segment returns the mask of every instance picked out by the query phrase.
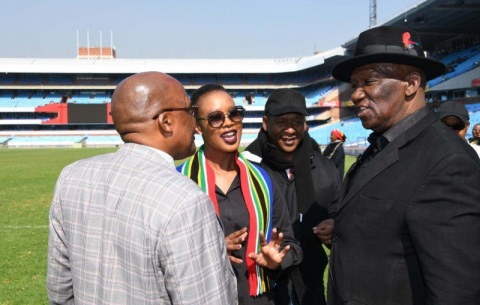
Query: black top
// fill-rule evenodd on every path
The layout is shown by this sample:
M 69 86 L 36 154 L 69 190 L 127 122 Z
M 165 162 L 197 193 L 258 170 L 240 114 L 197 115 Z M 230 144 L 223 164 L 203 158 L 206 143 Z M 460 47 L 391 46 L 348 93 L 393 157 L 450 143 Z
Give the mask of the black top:
M 340 179 L 340 181 L 343 181 L 345 166 L 345 154 L 343 146 L 343 142 L 339 140 L 332 142 L 328 145 L 323 153 L 323 155 L 335 163 Z
M 277 228 L 277 232 L 283 232 L 284 238 L 282 245 L 282 250 L 285 246 L 290 245 L 290 250 L 285 256 L 278 270 L 272 271 L 265 269 L 272 280 L 274 280 L 288 267 L 299 264 L 302 260 L 302 251 L 299 245 L 299 242 L 294 239 L 289 217 L 284 198 L 279 192 L 277 187 L 274 181 L 272 181 L 273 198 L 272 215 L 272 228 Z M 241 190 L 240 180 L 237 174 L 226 194 L 216 186 L 216 196 L 221 220 L 224 226 L 225 236 L 246 227 L 249 234 L 249 215 Z M 249 292 L 249 288 L 248 275 L 246 263 L 246 251 L 248 235 L 240 250 L 233 252 L 234 256 L 243 260 L 241 264 L 232 264 L 234 270 L 237 278 L 238 300 L 240 304 L 253 304 L 257 305 L 264 304 L 273 304 L 273 297 L 268 292 L 257 297 L 250 297 Z

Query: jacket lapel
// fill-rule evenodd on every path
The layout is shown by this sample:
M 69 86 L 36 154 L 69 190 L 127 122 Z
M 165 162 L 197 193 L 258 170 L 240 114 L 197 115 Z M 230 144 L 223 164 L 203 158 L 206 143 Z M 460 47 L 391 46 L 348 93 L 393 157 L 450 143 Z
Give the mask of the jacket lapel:
M 383 150 L 371 160 L 368 164 L 368 168 L 362 171 L 359 176 L 356 177 L 353 185 L 352 185 L 349 190 L 347 194 L 345 186 L 342 192 L 344 196 L 337 208 L 337 212 L 353 198 L 363 187 L 379 174 L 385 170 L 393 164 L 399 159 L 398 154 L 398 146 L 392 142 Z
M 348 188 L 351 178 L 351 168 L 349 171 L 345 180 L 342 191 L 342 198 L 337 208 L 338 213 L 348 202 L 352 200 L 359 191 L 374 178 L 399 160 L 399 149 L 407 145 L 412 141 L 429 126 L 439 119 L 432 110 L 422 119 L 412 126 L 406 131 L 395 139 L 390 143 L 368 163 L 368 168 L 361 172 L 359 176 L 355 178 L 353 185 Z

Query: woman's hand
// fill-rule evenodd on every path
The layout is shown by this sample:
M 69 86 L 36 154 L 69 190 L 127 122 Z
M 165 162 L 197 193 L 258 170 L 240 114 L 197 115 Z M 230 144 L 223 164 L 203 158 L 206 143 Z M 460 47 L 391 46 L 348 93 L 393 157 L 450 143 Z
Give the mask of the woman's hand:
M 247 235 L 247 228 L 243 228 L 243 229 L 237 231 L 229 235 L 225 238 L 225 241 L 227 249 L 228 256 L 231 262 L 236 264 L 240 264 L 244 261 L 233 256 L 232 257 L 232 252 L 238 250 L 242 248 L 242 243 L 244 242 Z
M 290 246 L 286 246 L 281 252 L 280 249 L 283 239 L 283 234 L 281 233 L 277 234 L 276 227 L 272 231 L 272 236 L 270 242 L 267 244 L 265 237 L 263 232 L 260 232 L 260 241 L 261 249 L 259 254 L 253 253 L 248 254 L 248 257 L 254 260 L 259 266 L 267 268 L 271 270 L 275 270 L 279 268 L 281 261 L 282 263 L 283 258 L 290 249 Z

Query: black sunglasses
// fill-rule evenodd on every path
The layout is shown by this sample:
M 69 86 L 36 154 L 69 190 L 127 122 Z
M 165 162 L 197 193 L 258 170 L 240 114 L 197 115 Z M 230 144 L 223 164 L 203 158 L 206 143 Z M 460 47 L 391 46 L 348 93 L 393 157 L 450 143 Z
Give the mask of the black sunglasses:
M 195 118 L 198 120 L 207 120 L 209 125 L 214 128 L 218 128 L 222 126 L 223 125 L 225 121 L 225 117 L 228 116 L 231 121 L 234 122 L 240 122 L 243 120 L 245 113 L 245 109 L 241 106 L 235 106 L 231 108 L 230 108 L 226 114 L 220 111 L 213 111 L 208 114 L 206 118 Z
M 176 111 L 185 111 L 187 112 L 191 115 L 195 117 L 198 111 L 198 106 L 195 105 L 190 107 L 184 108 L 170 108 L 161 110 L 160 112 L 153 117 L 151 118 L 154 120 L 156 120 L 159 116 L 160 115 L 165 112 Z
M 457 131 L 463 130 L 466 126 L 466 124 L 461 122 L 450 125 L 444 122 L 445 125 L 450 128 Z

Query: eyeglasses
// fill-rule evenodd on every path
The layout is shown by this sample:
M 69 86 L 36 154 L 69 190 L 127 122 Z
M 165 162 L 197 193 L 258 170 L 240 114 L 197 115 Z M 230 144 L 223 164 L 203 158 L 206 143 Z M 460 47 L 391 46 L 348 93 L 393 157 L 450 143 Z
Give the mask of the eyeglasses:
M 160 115 L 165 112 L 176 111 L 186 111 L 191 115 L 195 117 L 198 111 L 198 107 L 197 105 L 186 108 L 173 108 L 165 109 L 161 110 L 158 114 L 151 118 L 154 120 L 156 120 L 159 116 Z
M 450 125 L 444 122 L 445 125 L 450 128 L 457 131 L 463 130 L 466 126 L 466 124 L 461 122 Z
M 240 122 L 243 120 L 245 113 L 245 109 L 241 106 L 235 106 L 231 108 L 230 108 L 228 112 L 226 114 L 220 111 L 213 111 L 208 114 L 206 118 L 195 118 L 198 120 L 207 120 L 209 125 L 214 128 L 218 128 L 222 126 L 223 125 L 225 121 L 225 117 L 228 116 L 231 121 L 234 122 Z

